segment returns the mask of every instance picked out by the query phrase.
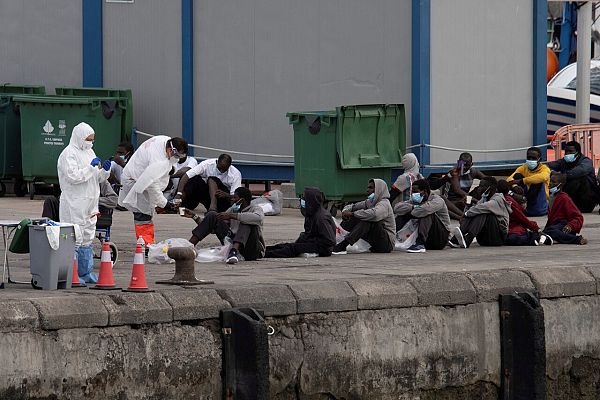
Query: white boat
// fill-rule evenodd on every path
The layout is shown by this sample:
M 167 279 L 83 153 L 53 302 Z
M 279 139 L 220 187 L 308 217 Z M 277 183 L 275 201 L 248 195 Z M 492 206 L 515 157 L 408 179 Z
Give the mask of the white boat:
M 575 124 L 576 110 L 575 104 L 576 100 L 576 86 L 577 64 L 573 63 L 565 67 L 554 76 L 547 85 L 547 133 L 550 138 L 560 127 L 571 124 Z M 590 84 L 591 88 L 590 99 L 590 123 L 600 123 L 600 59 L 592 59 L 590 67 Z

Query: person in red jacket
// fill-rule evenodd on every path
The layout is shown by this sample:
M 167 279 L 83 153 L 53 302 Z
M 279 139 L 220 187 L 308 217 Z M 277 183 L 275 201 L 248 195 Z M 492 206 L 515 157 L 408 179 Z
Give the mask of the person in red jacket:
M 498 189 L 504 196 L 507 202 L 511 203 L 512 212 L 509 217 L 509 225 L 507 237 L 505 241 L 505 245 L 518 246 L 536 245 L 544 244 L 549 245 L 553 244 L 552 238 L 540 232 L 540 228 L 536 222 L 531 220 L 526 216 L 522 201 L 526 200 L 525 197 L 512 191 L 511 185 L 505 180 L 498 181 Z M 522 189 L 517 184 L 514 190 Z
M 583 245 L 587 244 L 587 239 L 578 234 L 583 226 L 584 219 L 582 214 L 568 194 L 562 191 L 562 188 L 566 182 L 566 176 L 563 174 L 552 174 L 550 181 L 550 191 L 551 197 L 550 201 L 551 205 L 547 223 L 544 229 L 544 233 L 550 236 L 555 242 L 567 244 L 576 244 Z

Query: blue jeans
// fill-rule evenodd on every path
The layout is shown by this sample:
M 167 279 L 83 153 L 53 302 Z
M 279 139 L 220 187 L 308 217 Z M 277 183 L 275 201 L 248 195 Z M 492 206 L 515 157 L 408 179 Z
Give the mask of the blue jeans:
M 78 274 L 80 279 L 80 283 L 96 283 L 98 279 L 97 275 L 93 271 L 94 262 L 93 257 L 93 250 L 91 245 L 87 246 L 80 246 L 76 249 L 78 270 Z

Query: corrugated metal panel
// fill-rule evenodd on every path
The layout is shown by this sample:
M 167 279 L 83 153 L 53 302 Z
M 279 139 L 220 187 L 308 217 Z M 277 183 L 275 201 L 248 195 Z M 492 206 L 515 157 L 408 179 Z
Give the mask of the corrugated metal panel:
M 82 81 L 82 60 L 81 56 L 82 42 L 82 9 L 81 0 L 51 0 L 26 1 L 0 0 L 0 83 L 7 82 L 18 84 L 42 84 L 46 86 L 47 92 L 52 93 L 54 86 L 80 86 Z
M 105 3 L 103 8 L 104 44 L 104 86 L 108 87 L 132 89 L 134 102 L 134 123 L 140 130 L 156 134 L 164 134 L 181 137 L 181 1 L 142 0 L 131 3 Z
M 431 144 L 449 147 L 471 149 L 497 149 L 530 146 L 532 142 L 533 84 L 533 44 L 531 39 L 533 27 L 533 2 L 520 0 L 431 0 Z M 524 159 L 524 152 L 514 153 L 474 154 L 475 162 L 482 161 Z M 431 163 L 440 163 L 456 161 L 458 154 L 431 149 Z
M 410 117 L 411 83 L 411 0 L 326 0 L 234 0 L 228 1 L 200 0 L 195 2 L 195 142 L 202 145 L 249 152 L 293 155 L 293 133 L 284 114 L 289 111 L 330 110 L 338 105 L 372 103 L 406 103 L 407 121 Z M 238 159 L 267 160 L 240 155 Z

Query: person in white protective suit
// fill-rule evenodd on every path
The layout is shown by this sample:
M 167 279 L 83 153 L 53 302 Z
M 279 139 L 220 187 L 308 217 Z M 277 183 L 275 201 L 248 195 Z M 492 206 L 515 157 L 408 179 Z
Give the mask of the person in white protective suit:
M 188 145 L 184 139 L 177 137 L 172 138 L 162 135 L 153 137 L 142 144 L 132 156 L 123 171 L 121 179 L 122 188 L 119 194 L 119 205 L 133 212 L 136 238 L 142 237 L 146 245 L 154 242 L 154 224 L 152 218 L 156 207 L 163 208 L 168 204 L 163 192 L 169 183 L 169 174 L 178 160 L 187 156 Z
M 78 270 L 78 275 L 83 282 L 93 283 L 97 282 L 97 276 L 93 272 L 93 257 L 92 242 L 94 238 L 98 211 L 98 204 L 100 192 L 99 185 L 110 176 L 110 160 L 102 162 L 92 149 L 95 138 L 95 133 L 92 127 L 86 123 L 82 122 L 73 128 L 69 145 L 61 152 L 57 164 L 58 178 L 62 192 L 59 211 L 61 222 L 72 223 L 79 227 L 76 237 L 76 247 Z

